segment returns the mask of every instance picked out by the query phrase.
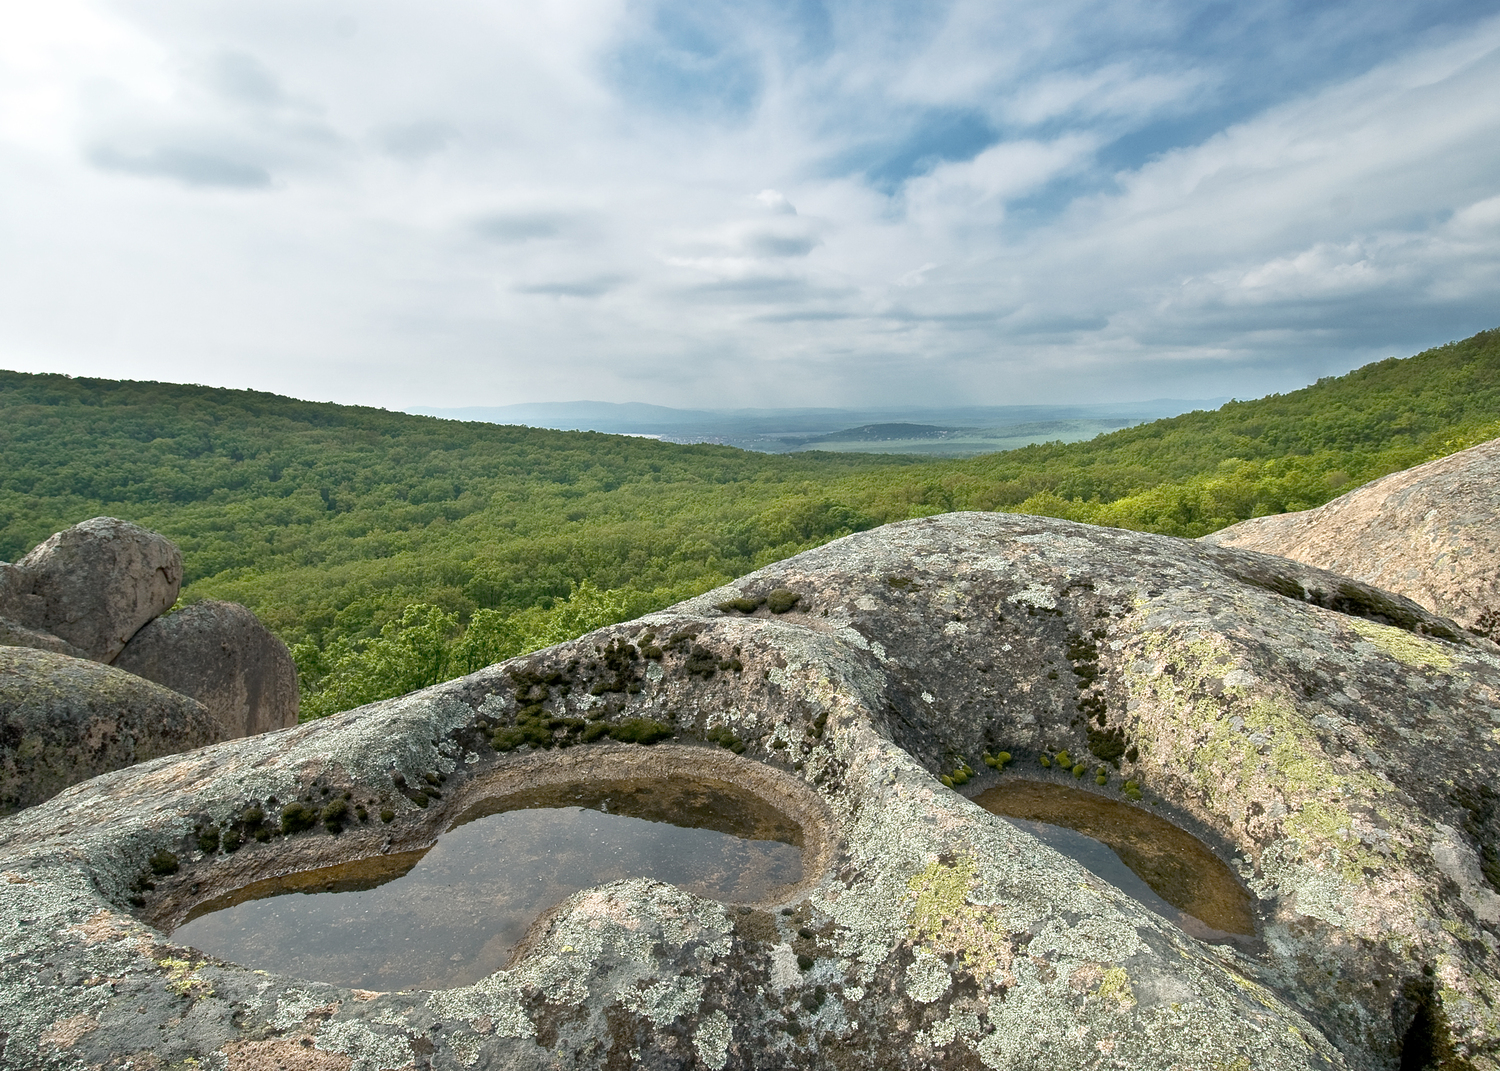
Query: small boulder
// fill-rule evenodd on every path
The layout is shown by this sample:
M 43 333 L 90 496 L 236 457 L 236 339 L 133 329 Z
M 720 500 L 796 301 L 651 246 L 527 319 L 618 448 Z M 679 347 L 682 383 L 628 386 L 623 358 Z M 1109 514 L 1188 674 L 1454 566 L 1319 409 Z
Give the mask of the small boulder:
M 29 648 L 0 646 L 0 815 L 7 815 L 48 799 L 68 786 L 135 763 L 213 743 L 220 735 L 203 704 L 152 682 L 96 662 Z
M 90 519 L 54 535 L 36 547 L 13 567 L 28 581 L 38 620 L 19 623 L 55 634 L 85 652 L 89 659 L 111 663 L 138 629 L 168 609 L 176 601 L 182 578 L 182 557 L 177 547 L 163 536 L 116 518 L 101 517 Z
M 207 599 L 144 625 L 115 660 L 114 666 L 199 700 L 219 725 L 217 739 L 236 738 L 296 725 L 299 705 L 296 667 L 285 644 L 265 627 L 248 608 L 234 603 Z
M 1479 635 L 1500 641 L 1500 464 L 1500 438 L 1376 480 L 1314 509 L 1247 520 L 1202 538 L 1204 542 L 1278 555 L 1347 576 L 1401 595 Z
M 24 628 L 36 628 L 40 626 L 43 606 L 41 598 L 32 593 L 32 578 L 17 566 L 9 563 L 0 563 L 0 618 Z
M 79 658 L 85 657 L 85 653 L 59 637 L 40 630 L 29 628 L 18 622 L 0 616 L 0 646 L 14 646 L 49 651 Z

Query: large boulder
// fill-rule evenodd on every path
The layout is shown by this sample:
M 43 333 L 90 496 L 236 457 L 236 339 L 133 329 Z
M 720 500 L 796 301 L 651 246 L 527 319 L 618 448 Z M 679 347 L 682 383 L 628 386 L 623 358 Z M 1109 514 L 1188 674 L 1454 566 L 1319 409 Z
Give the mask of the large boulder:
M 1500 641 L 1500 438 L 1368 483 L 1316 509 L 1248 520 L 1204 537 L 1204 542 L 1271 553 L 1340 573 L 1400 594 L 1478 634 Z
M 1286 559 L 1188 541 L 1035 518 L 956 513 L 851 535 L 672 608 L 414 694 L 308 724 L 106 774 L 0 824 L 0 1017 L 10 1035 L 0 1063 L 173 1066 L 688 1068 L 1347 1068 L 1500 1067 L 1500 652 L 1406 599 Z M 539 921 L 509 967 L 461 989 L 375 993 L 258 972 L 174 943 L 169 934 L 197 905 L 266 877 L 423 848 L 482 801 L 547 778 L 733 776 L 734 763 L 791 784 L 824 811 L 808 878 L 787 903 L 727 905 L 656 882 L 630 879 L 576 894 Z M 1195 834 L 1245 882 L 1254 906 L 1256 938 L 1237 945 L 1206 945 L 967 797 L 1011 778 L 1058 782 L 1146 808 Z M 641 740 L 637 717 L 670 725 L 672 743 L 585 742 L 603 726 Z M 1105 787 L 1039 760 L 1062 747 L 1107 771 Z M 308 828 L 308 805 L 346 797 L 365 817 Z M 955 791 L 939 779 L 966 759 L 981 775 Z M 1015 756 L 1002 772 L 980 763 L 985 749 Z
M 30 588 L 19 595 L 34 607 L 35 618 L 20 623 L 60 636 L 95 661 L 111 663 L 138 629 L 174 605 L 182 581 L 182 557 L 177 547 L 163 536 L 116 518 L 102 517 L 90 519 L 49 537 L 13 566 L 18 578 Z
M 206 599 L 148 623 L 138 631 L 115 660 L 113 665 L 201 701 L 219 726 L 218 739 L 232 739 L 296 725 L 299 701 L 296 667 L 285 644 L 262 624 L 252 611 L 238 604 Z
M 66 787 L 111 770 L 203 745 L 217 739 L 216 728 L 204 707 L 194 700 L 125 672 L 91 661 L 26 647 L 0 646 L 0 815 L 6 815 L 48 799 Z

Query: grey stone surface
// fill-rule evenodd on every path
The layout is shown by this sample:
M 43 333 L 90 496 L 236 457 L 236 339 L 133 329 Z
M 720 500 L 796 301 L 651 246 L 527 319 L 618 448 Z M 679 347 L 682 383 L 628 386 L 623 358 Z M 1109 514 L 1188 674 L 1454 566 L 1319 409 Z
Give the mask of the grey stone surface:
M 61 638 L 40 630 L 29 628 L 15 621 L 0 617 L 0 646 L 17 646 L 49 651 L 81 658 L 85 656 L 82 651 Z
M 202 702 L 220 728 L 218 739 L 230 739 L 297 725 L 299 698 L 296 667 L 285 644 L 261 624 L 252 611 L 238 604 L 206 599 L 148 623 L 137 632 L 113 663 L 116 667 L 158 683 Z
M 9 563 L 0 563 L 0 617 L 22 628 L 37 629 L 41 624 L 43 606 L 41 598 L 32 593 L 32 578 L 17 566 Z
M 0 1007 L 6 1067 L 172 1066 L 343 1068 L 1080 1068 L 1185 1069 L 1396 1068 L 1415 1059 L 1416 996 L 1428 991 L 1459 1055 L 1486 1071 L 1500 1058 L 1500 653 L 1404 598 L 1284 559 L 1187 541 L 1034 518 L 959 513 L 898 524 L 841 539 L 672 608 L 394 701 L 107 774 L 0 822 Z M 490 739 L 537 705 L 559 719 L 653 718 L 672 725 L 676 743 L 658 745 L 663 777 L 698 760 L 795 779 L 826 812 L 827 864 L 789 904 L 737 908 L 641 879 L 579 892 L 542 920 L 511 967 L 461 990 L 370 993 L 259 973 L 172 943 L 169 933 L 197 902 L 264 876 L 427 845 L 474 803 L 529 772 L 571 762 L 606 777 L 632 744 L 495 752 Z M 1243 946 L 1202 944 L 967 797 L 1007 777 L 1095 786 L 1037 762 L 1040 751 L 1064 747 L 1110 770 L 1106 795 L 1137 779 L 1147 807 L 1195 833 L 1240 874 L 1254 898 L 1259 934 Z M 368 822 L 273 835 L 281 808 L 325 794 L 368 808 Z M 801 596 L 790 613 L 717 611 L 732 598 L 754 601 L 779 587 Z M 245 835 L 236 852 L 202 850 L 195 830 L 204 823 Z M 965 759 L 984 775 L 955 792 L 937 779 Z M 148 859 L 165 850 L 181 861 L 178 872 L 152 878 Z M 1000 774 L 980 764 L 985 748 L 1016 756 Z M 265 841 L 248 836 L 251 804 L 269 820 Z
M 1207 542 L 1276 554 L 1337 572 L 1405 596 L 1481 635 L 1500 641 L 1500 440 L 1496 440 L 1372 481 L 1314 510 L 1250 519 L 1203 538 Z
M 66 787 L 109 770 L 210 743 L 218 737 L 205 709 L 196 701 L 122 671 L 95 662 L 26 647 L 0 646 L 0 814 L 8 814 L 49 798 Z
M 51 536 L 14 565 L 30 583 L 30 595 L 39 600 L 36 621 L 21 619 L 21 623 L 55 634 L 101 662 L 110 663 L 139 628 L 174 604 L 182 581 L 182 560 L 178 548 L 163 536 L 116 518 L 101 517 L 88 520 Z

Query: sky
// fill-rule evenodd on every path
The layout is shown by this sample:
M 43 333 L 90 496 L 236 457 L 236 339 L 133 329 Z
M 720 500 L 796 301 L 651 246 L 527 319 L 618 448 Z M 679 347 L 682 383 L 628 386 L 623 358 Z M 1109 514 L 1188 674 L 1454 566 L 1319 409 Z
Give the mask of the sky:
M 904 2 L 547 0 L 0 0 L 0 368 L 210 384 L 397 409 L 587 399 L 705 407 L 1066 403 L 1262 395 L 1500 326 L 1500 3 L 1457 0 L 1098 0 Z

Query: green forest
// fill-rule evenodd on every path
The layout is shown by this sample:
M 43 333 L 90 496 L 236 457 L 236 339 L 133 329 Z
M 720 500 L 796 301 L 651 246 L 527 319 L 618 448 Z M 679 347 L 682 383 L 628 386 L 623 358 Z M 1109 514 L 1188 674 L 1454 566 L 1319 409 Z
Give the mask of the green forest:
M 183 548 L 186 574 L 183 602 L 214 596 L 244 603 L 292 646 L 301 673 L 305 716 L 317 716 L 416 688 L 661 607 L 813 546 L 890 521 L 963 509 L 1023 512 L 1192 537 L 1253 516 L 1310 508 L 1374 478 L 1500 435 L 1500 329 L 1403 359 L 1385 360 L 1295 392 L 1194 412 L 1071 444 L 1053 443 L 961 460 L 827 452 L 769 455 L 716 446 L 683 446 L 630 437 L 461 422 L 207 387 L 0 372 L 0 559 L 13 560 L 53 532 L 96 514 L 121 517 L 166 534 Z

